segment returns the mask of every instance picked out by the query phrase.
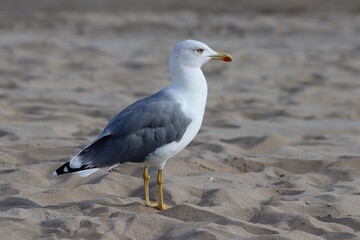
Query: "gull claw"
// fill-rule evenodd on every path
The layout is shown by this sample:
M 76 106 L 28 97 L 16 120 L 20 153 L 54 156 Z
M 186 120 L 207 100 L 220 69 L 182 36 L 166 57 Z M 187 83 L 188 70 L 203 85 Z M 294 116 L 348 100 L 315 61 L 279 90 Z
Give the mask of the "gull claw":
M 161 211 L 166 210 L 172 207 L 171 205 L 164 204 L 162 205 L 157 205 L 155 208 Z

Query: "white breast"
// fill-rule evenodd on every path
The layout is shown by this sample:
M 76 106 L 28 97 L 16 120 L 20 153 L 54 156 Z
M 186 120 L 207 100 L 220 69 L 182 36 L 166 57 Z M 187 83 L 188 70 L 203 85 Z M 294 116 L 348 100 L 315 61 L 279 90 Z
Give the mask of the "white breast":
M 156 149 L 147 159 L 145 163 L 152 166 L 156 166 L 159 168 L 163 168 L 167 160 L 175 155 L 185 148 L 194 138 L 197 134 L 201 126 L 205 109 L 206 102 L 207 96 L 207 86 L 205 78 L 200 70 L 201 74 L 196 79 L 193 83 L 184 85 L 180 84 L 177 82 L 170 85 L 166 90 L 175 100 L 181 104 L 181 110 L 191 121 L 184 134 L 182 138 L 179 142 L 174 142 L 165 145 Z

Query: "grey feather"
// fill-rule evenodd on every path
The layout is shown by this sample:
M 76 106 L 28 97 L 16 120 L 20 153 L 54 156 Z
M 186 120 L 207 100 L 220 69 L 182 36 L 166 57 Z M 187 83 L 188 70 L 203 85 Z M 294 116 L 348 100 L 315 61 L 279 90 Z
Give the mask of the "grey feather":
M 191 120 L 184 115 L 181 110 L 180 104 L 175 101 L 164 91 L 160 91 L 152 96 L 139 100 L 126 108 L 115 116 L 107 125 L 98 137 L 89 145 L 82 150 L 77 156 L 81 158 L 82 165 L 88 165 L 96 167 L 104 167 L 113 165 L 118 163 L 133 162 L 143 162 L 149 154 L 153 152 L 158 148 L 174 141 L 179 142 L 184 134 Z

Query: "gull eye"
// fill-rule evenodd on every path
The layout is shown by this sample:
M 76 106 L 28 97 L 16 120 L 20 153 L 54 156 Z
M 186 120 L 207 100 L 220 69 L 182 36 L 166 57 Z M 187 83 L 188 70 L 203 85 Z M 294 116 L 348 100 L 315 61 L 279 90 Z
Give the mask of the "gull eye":
M 204 50 L 203 48 L 200 48 L 196 49 L 196 52 L 200 54 L 201 54 L 205 51 Z

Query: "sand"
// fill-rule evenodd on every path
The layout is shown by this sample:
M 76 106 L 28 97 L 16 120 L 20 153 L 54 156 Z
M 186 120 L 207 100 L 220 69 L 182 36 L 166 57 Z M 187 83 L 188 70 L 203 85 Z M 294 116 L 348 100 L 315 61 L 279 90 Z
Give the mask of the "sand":
M 346 9 L 321 11 L 296 6 L 288 11 L 284 6 L 272 9 L 255 5 L 248 12 L 240 3 L 234 8 L 217 9 L 196 6 L 196 11 L 169 5 L 164 9 L 138 8 L 97 9 L 89 7 L 84 11 L 69 9 L 61 5 L 49 9 L 41 8 L 46 2 L 36 1 L 39 6 L 26 11 L 24 5 L 15 6 L 5 1 L 9 11 L 2 10 L 0 17 L 0 239 L 256 239 L 360 239 L 360 18 L 356 1 L 347 1 Z M 168 84 L 167 57 L 175 43 L 188 37 L 206 42 L 214 49 L 231 53 L 234 58 L 234 63 L 210 62 L 203 69 L 208 80 L 209 96 L 203 127 L 193 142 L 182 152 L 167 163 L 164 172 L 165 201 L 174 207 L 162 212 L 143 206 L 142 169 L 135 165 L 122 166 L 109 173 L 99 172 L 85 179 L 77 176 L 52 177 L 52 171 L 68 160 L 97 135 L 108 121 L 120 110 L 137 99 L 155 92 Z M 151 169 L 150 199 L 157 200 L 157 191 L 155 179 L 156 169 Z M 336 6 L 335 0 L 328 6 Z

